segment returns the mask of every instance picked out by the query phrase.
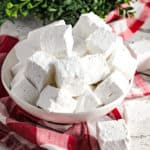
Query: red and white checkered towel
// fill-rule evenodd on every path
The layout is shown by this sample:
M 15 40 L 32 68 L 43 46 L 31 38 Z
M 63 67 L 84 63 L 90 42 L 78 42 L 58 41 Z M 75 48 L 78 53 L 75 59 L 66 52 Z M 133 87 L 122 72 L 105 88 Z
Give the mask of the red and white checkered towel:
M 3 87 L 0 80 L 0 143 L 5 144 L 8 149 L 13 150 L 40 150 L 44 149 L 55 150 L 81 150 L 85 149 L 86 150 L 99 150 L 99 146 L 96 137 L 96 121 L 79 123 L 80 124 L 58 124 L 41 120 L 30 115 L 15 104 L 9 96 Z M 120 19 L 110 24 L 116 33 L 122 36 L 125 40 L 137 31 L 143 24 L 150 14 L 150 2 L 143 1 L 139 1 L 136 5 L 141 8 L 136 15 L 136 18 L 124 19 Z M 136 73 L 135 76 L 133 88 L 132 87 L 130 94 L 126 97 L 129 99 L 137 97 L 141 97 L 146 95 L 150 95 L 150 86 L 144 79 L 140 74 Z M 2 35 L 0 37 L 0 70 L 4 59 L 7 54 L 10 50 L 18 41 L 18 39 L 10 36 Z M 108 115 L 114 119 L 120 119 L 121 115 L 117 108 L 108 114 Z M 115 11 L 108 16 L 107 21 L 109 21 L 113 19 L 117 16 Z

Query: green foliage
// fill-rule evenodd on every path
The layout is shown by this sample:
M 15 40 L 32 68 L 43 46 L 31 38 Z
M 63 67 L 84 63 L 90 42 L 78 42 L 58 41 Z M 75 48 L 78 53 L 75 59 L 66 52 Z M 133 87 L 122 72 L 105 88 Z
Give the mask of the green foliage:
M 126 3 L 130 4 L 128 3 L 132 0 L 1 0 L 0 3 L 0 24 L 6 19 L 8 19 L 15 20 L 16 18 L 23 17 L 30 15 L 37 17 L 39 19 L 43 20 L 44 23 L 49 22 L 55 21 L 56 20 L 63 19 L 68 23 L 74 24 L 82 13 L 86 13 L 92 11 L 98 15 L 99 16 L 103 18 L 111 11 L 115 9 L 117 7 L 119 10 L 120 14 L 126 17 L 129 15 L 133 15 L 132 8 L 130 5 L 128 7 L 124 8 L 121 7 L 121 4 Z

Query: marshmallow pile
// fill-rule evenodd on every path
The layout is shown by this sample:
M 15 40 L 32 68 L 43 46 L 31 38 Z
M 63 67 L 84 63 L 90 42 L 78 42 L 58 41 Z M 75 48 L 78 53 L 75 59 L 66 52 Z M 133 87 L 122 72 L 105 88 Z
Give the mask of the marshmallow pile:
M 28 38 L 20 42 L 15 46 L 15 51 L 18 62 L 11 70 L 14 77 L 11 83 L 11 91 L 17 98 L 27 102 L 49 112 L 70 113 L 86 112 L 91 111 L 98 107 L 108 104 L 114 101 L 124 94 L 129 87 L 129 83 L 133 76 L 137 65 L 136 61 L 123 43 L 122 38 L 113 33 L 111 28 L 105 22 L 92 12 L 86 14 L 82 14 L 74 27 L 70 25 L 65 24 L 64 20 L 58 21 L 30 32 L 29 31 Z

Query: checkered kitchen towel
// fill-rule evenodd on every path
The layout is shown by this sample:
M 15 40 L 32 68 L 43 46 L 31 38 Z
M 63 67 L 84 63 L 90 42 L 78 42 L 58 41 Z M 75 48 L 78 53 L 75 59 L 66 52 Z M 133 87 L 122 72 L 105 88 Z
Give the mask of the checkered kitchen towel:
M 2 85 L 0 80 L 0 142 L 4 144 L 11 150 L 40 150 L 44 149 L 55 150 L 81 150 L 85 149 L 88 150 L 99 150 L 98 143 L 96 139 L 96 121 L 90 122 L 85 122 L 77 124 L 58 124 L 44 121 L 34 117 L 30 115 L 15 104 L 7 94 Z M 136 14 L 136 18 L 128 19 L 120 19 L 110 24 L 116 33 L 122 36 L 125 40 L 137 31 L 143 24 L 146 19 L 150 13 L 150 2 L 143 1 L 139 1 L 136 5 L 141 8 Z M 150 87 L 149 85 L 140 74 L 136 73 L 135 76 L 134 85 L 130 93 L 127 98 L 130 99 L 134 97 L 139 97 L 150 94 Z M 0 70 L 2 64 L 5 57 L 9 51 L 18 41 L 18 39 L 10 36 L 2 35 L 0 37 Z M 120 119 L 121 117 L 119 110 L 115 109 L 108 115 L 114 119 Z M 108 16 L 107 21 L 110 21 L 116 14 L 116 10 Z

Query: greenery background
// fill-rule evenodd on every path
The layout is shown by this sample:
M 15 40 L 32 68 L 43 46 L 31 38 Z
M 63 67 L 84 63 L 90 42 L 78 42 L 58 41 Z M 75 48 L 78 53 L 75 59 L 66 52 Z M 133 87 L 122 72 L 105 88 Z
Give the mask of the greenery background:
M 38 19 L 42 20 L 45 25 L 47 22 L 51 22 L 56 20 L 63 19 L 68 23 L 74 24 L 82 13 L 86 13 L 92 11 L 102 18 L 104 18 L 108 13 L 116 8 L 118 8 L 120 15 L 125 16 L 125 17 L 133 15 L 133 13 L 132 8 L 129 3 L 132 0 L 1 0 L 0 3 L 0 24 L 1 24 L 7 19 L 9 19 L 13 21 L 18 18 L 23 17 L 30 16 L 28 15 L 34 16 Z M 124 8 L 120 6 L 122 5 L 124 3 L 128 3 L 130 5 Z

